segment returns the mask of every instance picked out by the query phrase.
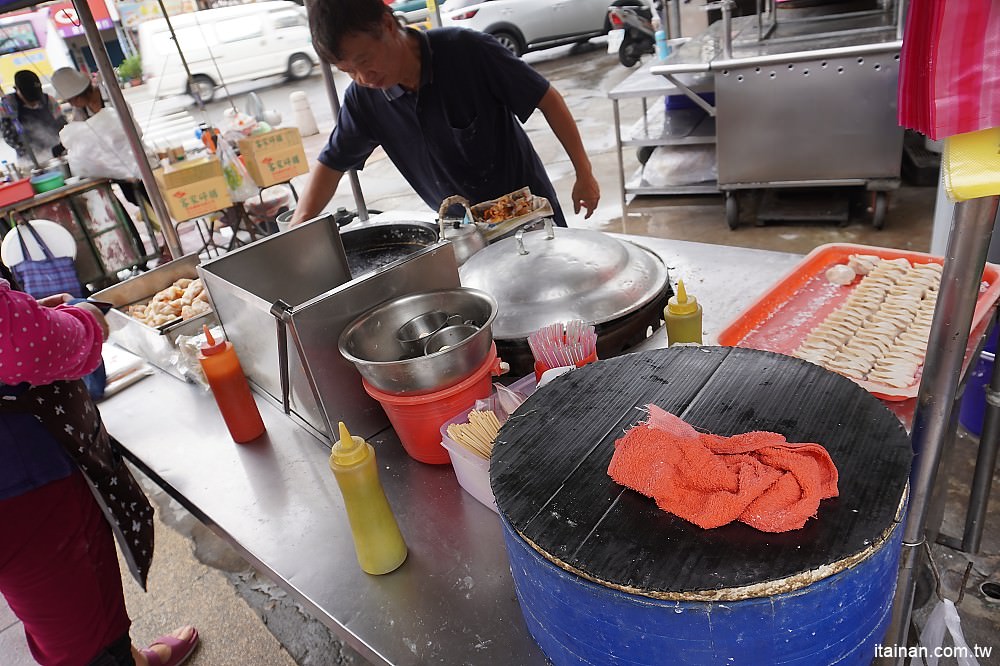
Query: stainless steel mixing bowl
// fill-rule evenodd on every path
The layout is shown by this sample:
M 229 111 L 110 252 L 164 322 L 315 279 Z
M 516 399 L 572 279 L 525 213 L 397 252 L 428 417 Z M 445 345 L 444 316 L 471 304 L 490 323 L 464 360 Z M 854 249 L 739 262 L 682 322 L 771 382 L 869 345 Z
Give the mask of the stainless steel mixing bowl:
M 416 356 L 424 353 L 425 343 L 432 334 L 444 327 L 449 318 L 448 313 L 441 311 L 435 310 L 418 315 L 401 326 L 396 333 L 397 339 L 410 356 Z
M 486 359 L 492 343 L 492 323 L 497 313 L 497 303 L 493 297 L 479 289 L 457 288 L 408 295 L 379 305 L 357 318 L 343 330 L 339 340 L 339 348 L 344 357 L 354 363 L 360 373 L 373 387 L 388 393 L 417 395 L 437 391 L 458 383 L 472 374 Z M 435 353 L 411 358 L 396 337 L 400 327 L 419 315 L 438 310 L 458 316 L 480 328 L 477 332 L 454 345 Z
M 478 332 L 478 327 L 474 325 L 462 324 L 443 327 L 427 337 L 424 348 L 424 354 L 433 354 L 442 351 L 447 348 L 455 346 Z

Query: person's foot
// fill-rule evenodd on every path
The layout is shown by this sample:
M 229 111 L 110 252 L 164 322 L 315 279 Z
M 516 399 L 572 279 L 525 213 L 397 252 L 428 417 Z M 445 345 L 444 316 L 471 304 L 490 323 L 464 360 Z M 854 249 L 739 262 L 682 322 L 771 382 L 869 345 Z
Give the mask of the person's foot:
M 168 634 L 155 639 L 148 648 L 138 650 L 133 654 L 137 666 L 178 666 L 187 660 L 196 648 L 199 638 L 197 630 L 193 626 L 185 625 Z

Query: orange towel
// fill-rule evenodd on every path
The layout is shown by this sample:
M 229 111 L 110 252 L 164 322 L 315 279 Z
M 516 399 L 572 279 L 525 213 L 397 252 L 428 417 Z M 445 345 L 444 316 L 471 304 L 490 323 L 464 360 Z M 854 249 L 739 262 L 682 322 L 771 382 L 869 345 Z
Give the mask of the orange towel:
M 821 499 L 837 497 L 838 472 L 828 453 L 822 446 L 812 443 L 789 443 L 781 434 L 758 431 L 726 437 L 700 433 L 680 418 L 650 404 L 648 421 L 635 426 L 616 442 L 608 473 L 615 481 L 654 499 L 660 508 L 706 529 L 718 527 L 738 520 L 764 532 L 782 532 L 801 528 L 809 518 L 815 516 Z

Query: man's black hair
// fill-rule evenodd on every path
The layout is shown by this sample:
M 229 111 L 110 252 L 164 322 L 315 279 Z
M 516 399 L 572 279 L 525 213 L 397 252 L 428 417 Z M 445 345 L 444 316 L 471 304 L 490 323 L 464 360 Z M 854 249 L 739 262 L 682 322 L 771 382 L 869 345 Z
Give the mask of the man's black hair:
M 318 54 L 328 62 L 333 62 L 342 59 L 341 46 L 343 39 L 348 35 L 361 33 L 380 34 L 383 17 L 392 11 L 380 0 L 316 0 L 310 6 L 309 19 L 313 45 Z

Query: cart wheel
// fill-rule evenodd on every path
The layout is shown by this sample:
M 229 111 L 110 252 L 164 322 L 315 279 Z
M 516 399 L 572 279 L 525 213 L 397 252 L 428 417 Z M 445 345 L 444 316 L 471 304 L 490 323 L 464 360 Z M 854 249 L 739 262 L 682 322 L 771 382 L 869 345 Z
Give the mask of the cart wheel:
M 888 206 L 888 196 L 886 192 L 874 192 L 874 197 L 872 217 L 872 221 L 873 227 L 877 230 L 883 229 Z
M 727 192 L 725 195 L 725 206 L 726 220 L 728 225 L 731 230 L 735 230 L 739 225 L 739 202 L 735 193 L 731 192 Z

